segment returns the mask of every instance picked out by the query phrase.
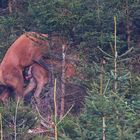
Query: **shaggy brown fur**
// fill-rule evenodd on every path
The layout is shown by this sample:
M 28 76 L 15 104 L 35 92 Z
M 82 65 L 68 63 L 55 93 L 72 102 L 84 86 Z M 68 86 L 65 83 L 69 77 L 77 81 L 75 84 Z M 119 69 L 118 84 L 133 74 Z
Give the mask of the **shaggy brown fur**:
M 50 79 L 49 79 L 50 77 L 48 71 L 47 71 L 43 68 L 37 64 L 32 64 L 34 65 L 30 66 L 28 73 L 29 77 L 26 78 L 30 78 L 30 81 L 27 87 L 26 86 L 25 94 L 27 94 L 33 90 L 35 88 L 36 88 L 34 94 L 35 97 L 38 98 L 45 84 L 47 84 Z M 69 63 L 66 63 L 65 68 L 65 78 L 68 79 L 76 75 L 76 70 L 75 66 Z M 51 60 L 46 60 L 46 63 L 52 66 L 53 67 L 53 71 L 55 71 L 60 75 L 62 70 L 62 66 L 61 61 Z
M 41 34 L 33 32 L 27 32 L 20 36 L 11 46 L 7 51 L 0 65 L 0 85 L 4 85 L 8 87 L 10 87 L 14 90 L 17 99 L 21 99 L 24 95 L 24 91 L 23 87 L 24 85 L 23 70 L 27 67 L 31 65 L 36 62 L 38 63 L 42 62 L 42 55 L 43 57 L 44 53 L 48 53 L 48 47 L 49 45 L 47 40 L 45 39 L 49 36 L 45 34 Z M 5 97 L 7 92 L 3 93 L 2 94 L 0 98 Z

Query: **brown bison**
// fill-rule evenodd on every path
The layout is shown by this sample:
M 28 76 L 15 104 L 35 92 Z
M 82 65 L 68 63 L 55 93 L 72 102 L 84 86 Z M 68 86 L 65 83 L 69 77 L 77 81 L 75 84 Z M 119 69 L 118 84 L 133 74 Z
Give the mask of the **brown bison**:
M 33 64 L 33 63 L 37 63 L 44 66 L 45 68 L 49 68 L 45 64 L 43 60 L 43 55 L 44 57 L 45 53 L 48 53 L 49 47 L 48 40 L 47 42 L 48 35 L 44 34 L 37 33 L 33 32 L 27 32 L 20 36 L 11 46 L 7 51 L 0 65 L 0 85 L 4 85 L 4 86 L 12 88 L 14 90 L 16 97 L 16 99 L 21 99 L 24 95 L 24 89 L 23 87 L 24 85 L 23 70 L 27 67 Z M 1 100 L 4 96 L 4 100 L 7 95 L 7 91 L 4 91 L 1 95 Z
M 50 77 L 49 71 L 46 70 L 46 69 L 39 65 L 34 63 L 34 64 L 29 67 L 27 75 L 24 78 L 27 80 L 29 80 L 29 84 L 27 86 L 24 90 L 24 96 L 28 95 L 28 93 L 32 91 L 34 89 L 35 89 L 34 93 L 34 97 L 37 99 L 39 99 L 40 94 L 41 94 L 43 87 L 50 82 L 52 77 Z M 65 78 L 68 79 L 76 75 L 76 70 L 74 65 L 69 63 L 66 63 L 65 70 Z M 46 60 L 46 63 L 52 65 L 52 66 L 54 70 L 52 71 L 54 71 L 59 75 L 61 74 L 62 66 L 61 62 L 60 61 L 56 61 Z M 3 102 L 4 102 L 8 99 L 10 91 L 10 89 L 4 86 L 2 89 L 3 91 L 0 96 L 0 100 Z
M 26 95 L 35 88 L 35 90 L 34 95 L 36 99 L 40 97 L 39 96 L 44 86 L 50 81 L 52 80 L 49 78 L 53 78 L 49 76 L 49 72 L 45 69 L 39 65 L 37 64 L 32 64 L 34 65 L 30 66 L 28 73 L 28 77 L 27 75 L 26 79 L 30 79 L 30 81 L 26 88 L 25 92 L 25 96 Z M 46 63 L 52 66 L 53 70 L 52 74 L 56 73 L 55 72 L 55 70 L 57 74 L 60 75 L 62 70 L 62 66 L 61 61 L 53 60 L 46 60 Z M 68 79 L 76 75 L 76 69 L 74 65 L 70 63 L 66 63 L 65 68 L 65 78 Z

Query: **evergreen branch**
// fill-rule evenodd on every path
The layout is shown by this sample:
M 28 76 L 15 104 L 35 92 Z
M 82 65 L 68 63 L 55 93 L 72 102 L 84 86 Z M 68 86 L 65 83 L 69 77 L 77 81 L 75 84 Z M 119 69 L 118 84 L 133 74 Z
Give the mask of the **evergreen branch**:
M 114 49 L 111 42 L 110 41 L 110 45 L 113 56 L 115 53 Z
M 110 82 L 110 79 L 108 79 L 107 83 L 103 92 L 103 94 L 105 94 L 108 86 Z
M 62 121 L 68 114 L 71 110 L 73 108 L 74 104 L 69 108 L 69 109 L 63 117 L 62 115 L 62 119 L 61 117 L 60 121 L 58 121 L 57 125 L 61 123 Z
M 130 49 L 121 55 L 117 57 L 121 58 L 126 55 L 133 50 L 133 47 L 130 48 Z
M 36 104 L 35 107 L 39 116 L 43 121 L 49 125 L 49 124 L 45 118 L 41 115 L 37 106 Z M 49 127 L 46 128 L 51 129 Z M 46 127 L 46 126 L 45 125 L 45 127 Z
M 127 58 L 123 59 L 117 61 L 119 62 L 130 61 L 132 59 L 130 58 Z
M 115 95 L 121 102 L 125 104 L 128 109 L 134 113 L 134 115 L 138 115 L 137 114 L 131 107 L 127 105 L 127 103 L 114 92 L 112 90 L 113 95 Z
M 140 81 L 140 77 L 137 76 L 136 79 L 137 77 L 138 81 Z
M 104 51 L 98 46 L 97 48 L 104 54 L 109 57 L 112 58 L 113 58 L 113 57 Z
M 95 65 L 96 70 L 100 70 L 100 68 L 98 64 L 94 61 L 93 60 L 93 64 Z M 104 70 L 103 72 L 105 73 Z

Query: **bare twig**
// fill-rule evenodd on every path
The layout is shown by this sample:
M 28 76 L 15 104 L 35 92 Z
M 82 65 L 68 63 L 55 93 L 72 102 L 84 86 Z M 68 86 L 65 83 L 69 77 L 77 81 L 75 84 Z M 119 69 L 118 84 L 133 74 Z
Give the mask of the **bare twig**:
M 114 78 L 115 80 L 114 85 L 114 89 L 116 93 L 117 91 L 117 60 L 118 56 L 117 52 L 116 39 L 116 18 L 114 15 L 114 49 L 115 53 L 114 58 Z
M 45 118 L 41 115 L 37 106 L 36 104 L 35 107 L 39 116 L 43 121 L 49 125 L 49 124 Z
M 58 136 L 57 125 L 57 104 L 56 99 L 57 101 L 56 96 L 56 84 L 57 80 L 55 78 L 54 85 L 54 107 L 55 113 L 54 111 L 55 115 L 54 113 L 55 117 L 54 123 L 55 127 L 54 131 L 55 133 L 55 140 L 58 140 Z
M 0 112 L 0 126 L 1 130 L 0 128 L 1 135 L 0 136 L 1 136 L 1 140 L 3 140 L 3 135 L 2 122 L 2 116 Z
M 58 121 L 57 125 L 61 123 L 64 118 L 66 117 L 73 107 L 75 105 L 72 105 L 63 117 Z
M 17 101 L 15 113 L 14 122 L 14 139 L 17 140 L 17 123 L 16 125 L 17 121 L 17 115 L 19 103 L 20 100 L 18 99 Z
M 104 69 L 104 64 L 103 66 L 104 62 L 103 64 L 104 60 L 102 60 L 101 63 L 101 68 L 100 72 L 101 70 L 100 77 L 100 95 L 102 95 L 102 97 L 105 92 L 103 92 L 103 81 L 104 77 L 103 73 Z M 105 140 L 106 140 L 106 129 L 105 118 L 103 115 L 102 120 L 102 139 Z
M 120 58 L 126 55 L 133 50 L 133 47 L 131 47 L 131 48 L 121 55 L 118 57 Z
M 113 58 L 113 57 L 104 51 L 98 46 L 97 48 L 104 54 L 109 57 L 112 58 Z

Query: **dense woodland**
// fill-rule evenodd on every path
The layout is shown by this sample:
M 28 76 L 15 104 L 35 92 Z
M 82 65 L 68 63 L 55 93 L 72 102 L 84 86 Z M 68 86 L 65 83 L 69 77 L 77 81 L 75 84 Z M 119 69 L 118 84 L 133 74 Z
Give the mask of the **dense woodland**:
M 47 94 L 42 101 L 42 106 L 35 107 L 33 99 L 28 103 L 18 105 L 10 99 L 8 105 L 4 106 L 1 103 L 0 110 L 0 131 L 1 140 L 71 140 L 140 140 L 140 54 L 140 0 L 53 0 L 0 0 L 0 57 L 3 58 L 5 53 L 12 43 L 22 34 L 29 31 L 39 32 L 50 35 L 49 37 L 57 35 L 61 38 L 65 38 L 67 45 L 66 57 L 68 56 L 76 68 L 77 74 L 67 81 L 65 81 L 65 93 L 67 96 L 65 98 L 65 110 L 61 117 L 55 111 L 55 102 L 53 99 L 53 90 L 55 86 L 51 89 L 47 84 L 44 88 L 42 95 Z M 62 77 L 60 75 L 60 79 L 56 77 L 57 82 L 56 93 L 57 99 L 62 89 L 57 88 L 60 83 L 59 81 Z M 59 109 L 61 97 L 57 101 L 57 105 Z M 40 129 L 40 121 L 44 121 Z M 57 39 L 55 45 L 57 47 Z M 49 112 L 47 108 L 51 108 Z M 60 49 L 63 46 L 59 45 Z

